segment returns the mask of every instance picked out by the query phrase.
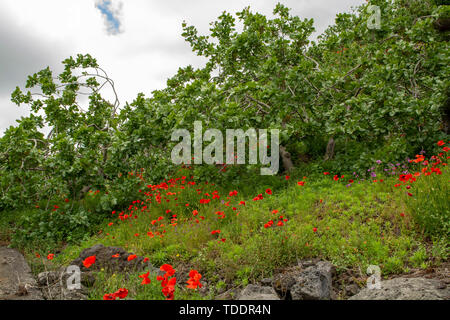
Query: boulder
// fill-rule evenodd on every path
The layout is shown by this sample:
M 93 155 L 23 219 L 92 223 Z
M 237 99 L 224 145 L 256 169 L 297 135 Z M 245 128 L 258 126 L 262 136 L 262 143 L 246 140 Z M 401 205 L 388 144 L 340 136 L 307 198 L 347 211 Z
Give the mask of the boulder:
M 145 263 L 143 262 L 144 258 L 139 256 L 129 262 L 127 259 L 133 253 L 126 252 L 123 248 L 117 247 L 106 247 L 101 244 L 97 244 L 90 248 L 85 249 L 80 253 L 79 257 L 70 263 L 70 265 L 74 265 L 80 267 L 81 271 L 98 271 L 102 269 L 112 272 L 141 271 L 150 268 L 150 271 L 154 269 L 149 262 Z M 87 269 L 83 264 L 83 260 L 91 256 L 96 256 L 96 260 L 94 264 Z M 111 256 L 119 254 L 119 258 L 114 258 Z
M 239 300 L 280 300 L 280 299 L 275 291 L 272 287 L 255 285 L 251 284 L 249 285 L 243 289 L 239 296 Z
M 240 293 L 240 290 L 236 288 L 232 288 L 220 294 L 215 296 L 215 300 L 235 300 L 239 297 Z
M 88 292 L 86 287 L 84 284 L 92 285 L 94 280 L 89 273 L 80 272 L 80 280 L 79 287 L 72 288 L 68 285 L 75 283 L 69 278 L 74 274 L 71 272 L 66 272 L 69 270 L 63 268 L 58 271 L 49 271 L 38 274 L 37 281 L 41 288 L 43 295 L 46 300 L 86 300 Z
M 290 300 L 330 300 L 334 295 L 332 285 L 332 279 L 335 272 L 334 266 L 328 262 L 324 261 L 302 261 L 296 266 L 290 268 L 274 276 L 272 282 L 273 287 L 281 299 Z
M 446 283 L 435 279 L 417 278 L 402 278 L 400 277 L 389 280 L 381 281 L 381 289 L 374 289 L 364 288 L 357 294 L 349 298 L 349 300 L 446 300 L 450 299 L 450 289 Z
M 31 269 L 25 260 L 24 256 L 19 252 L 17 250 L 4 247 L 0 247 L 0 300 L 42 300 L 43 298 L 35 280 L 32 275 Z
M 331 300 L 332 296 L 332 279 L 334 268 L 329 262 L 323 261 L 319 261 L 318 263 L 312 266 L 308 267 L 296 277 L 296 283 L 290 288 L 290 292 L 292 300 Z

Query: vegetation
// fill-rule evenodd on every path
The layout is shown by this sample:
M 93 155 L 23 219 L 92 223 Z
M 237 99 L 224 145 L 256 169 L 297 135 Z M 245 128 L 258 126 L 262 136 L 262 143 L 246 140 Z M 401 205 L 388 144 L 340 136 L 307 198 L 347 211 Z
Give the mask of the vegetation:
M 221 287 L 242 286 L 272 274 L 276 269 L 288 266 L 303 258 L 320 257 L 331 261 L 340 270 L 364 270 L 369 265 L 380 265 L 383 275 L 406 272 L 412 268 L 425 268 L 447 261 L 450 213 L 447 163 L 448 142 L 450 58 L 447 31 L 442 31 L 442 22 L 449 17 L 448 6 L 438 1 L 371 0 L 369 4 L 381 7 L 381 29 L 369 29 L 367 5 L 360 6 L 352 13 L 338 14 L 335 22 L 315 43 L 309 40 L 314 29 L 312 20 L 302 20 L 290 14 L 288 8 L 277 4 L 273 19 L 245 9 L 234 16 L 224 12 L 212 25 L 208 36 L 199 35 L 195 27 L 183 23 L 183 35 L 195 53 L 209 60 L 203 68 L 183 67 L 168 81 L 166 89 L 154 91 L 149 99 L 142 94 L 121 108 L 117 97 L 113 104 L 102 97 L 101 90 L 108 85 L 115 94 L 114 83 L 89 54 L 63 60 L 64 71 L 55 78 L 49 67 L 29 77 L 24 92 L 18 87 L 11 96 L 14 103 L 30 105 L 32 112 L 6 131 L 0 139 L 0 240 L 25 250 L 37 269 L 48 253 L 63 249 L 51 262 L 56 265 L 69 263 L 85 248 L 97 243 L 119 246 L 149 259 L 155 265 L 186 265 L 199 271 L 214 288 L 207 297 L 211 298 Z M 280 176 L 259 176 L 258 165 L 173 165 L 169 157 L 173 146 L 170 136 L 174 129 L 193 128 L 194 121 L 203 121 L 203 128 L 229 129 L 267 128 L 281 130 L 281 143 L 295 165 Z M 90 298 L 99 298 L 125 284 L 133 297 L 150 299 L 173 298 L 167 277 L 164 296 L 155 277 L 148 286 L 141 286 L 139 276 L 109 275 L 101 271 Z M 174 298 L 205 298 L 197 292 L 178 287 Z M 47 137 L 40 131 L 45 125 L 52 129 Z M 87 105 L 80 103 L 86 94 L 89 98 Z

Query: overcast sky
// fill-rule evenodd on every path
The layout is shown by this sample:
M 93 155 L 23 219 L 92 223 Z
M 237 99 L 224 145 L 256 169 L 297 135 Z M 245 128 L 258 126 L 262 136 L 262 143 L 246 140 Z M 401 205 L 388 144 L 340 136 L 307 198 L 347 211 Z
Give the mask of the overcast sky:
M 10 101 L 10 95 L 18 84 L 22 89 L 28 76 L 48 66 L 53 70 L 61 70 L 61 61 L 70 56 L 74 56 L 79 53 L 90 53 L 115 82 L 121 103 L 131 102 L 140 91 L 149 96 L 153 90 L 164 88 L 167 79 L 176 73 L 179 68 L 190 64 L 196 67 L 202 66 L 205 62 L 192 52 L 189 45 L 181 36 L 182 30 L 181 24 L 184 19 L 190 25 L 195 25 L 201 34 L 207 34 L 210 22 L 214 21 L 223 11 L 234 13 L 249 5 L 253 11 L 271 16 L 276 3 L 280 2 L 292 9 L 291 13 L 304 18 L 314 18 L 316 31 L 315 36 L 323 32 L 328 25 L 332 24 L 337 13 L 350 11 L 351 7 L 363 4 L 365 0 L 229 0 L 225 1 L 211 0 L 77 0 L 0 0 L 0 137 L 9 125 L 16 125 L 15 119 L 28 115 L 29 109 L 24 106 L 18 107 Z

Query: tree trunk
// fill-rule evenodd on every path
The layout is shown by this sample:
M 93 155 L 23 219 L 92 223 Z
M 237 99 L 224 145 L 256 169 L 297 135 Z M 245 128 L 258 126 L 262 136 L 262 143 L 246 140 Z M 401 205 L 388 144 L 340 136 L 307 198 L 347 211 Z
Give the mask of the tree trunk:
M 325 161 L 330 160 L 334 157 L 334 154 L 335 142 L 333 137 L 331 137 L 328 142 L 325 155 L 324 158 Z
M 284 146 L 280 146 L 280 153 L 282 160 L 283 165 L 287 173 L 293 170 L 294 168 L 293 162 L 292 162 L 290 153 L 288 152 Z

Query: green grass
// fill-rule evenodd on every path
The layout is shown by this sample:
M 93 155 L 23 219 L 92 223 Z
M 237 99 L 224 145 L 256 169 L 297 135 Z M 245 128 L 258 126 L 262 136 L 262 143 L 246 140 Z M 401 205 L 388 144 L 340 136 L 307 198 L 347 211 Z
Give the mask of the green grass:
M 83 249 L 99 243 L 109 246 L 120 246 L 141 256 L 149 257 L 151 262 L 157 266 L 167 263 L 174 265 L 186 265 L 198 270 L 213 288 L 225 284 L 229 286 L 242 286 L 272 275 L 275 270 L 294 264 L 300 259 L 319 257 L 328 260 L 337 266 L 339 272 L 346 270 L 366 270 L 368 265 L 379 265 L 384 276 L 407 271 L 411 268 L 426 268 L 435 261 L 446 259 L 447 243 L 438 242 L 435 246 L 425 238 L 393 186 L 395 182 L 392 178 L 376 183 L 367 181 L 355 182 L 349 188 L 326 177 L 315 181 L 307 181 L 306 186 L 298 186 L 293 178 L 268 196 L 263 189 L 244 199 L 241 194 L 228 200 L 225 192 L 219 192 L 222 198 L 212 200 L 208 205 L 199 204 L 199 200 L 206 191 L 210 193 L 218 187 L 209 185 L 190 186 L 185 189 L 174 188 L 167 190 L 179 194 L 165 197 L 172 199 L 169 203 L 153 204 L 141 212 L 142 205 L 136 212 L 138 217 L 121 221 L 116 218 L 110 219 L 114 224 L 105 228 L 102 233 L 78 244 L 68 246 L 55 260 L 55 264 L 67 264 L 78 256 Z M 118 284 L 127 285 L 134 293 L 136 298 L 153 299 L 162 298 L 161 293 L 152 286 L 141 288 L 139 278 L 131 276 L 126 282 L 119 274 L 115 278 L 100 277 L 94 292 L 89 296 L 94 299 L 100 298 L 109 290 L 117 290 Z M 272 219 L 277 222 L 280 215 L 289 220 L 281 227 L 264 228 L 264 224 Z M 192 212 L 195 208 L 206 218 L 197 223 L 193 220 Z M 146 233 L 151 230 L 154 234 L 165 231 L 164 236 L 150 238 Z M 163 215 L 162 226 L 154 225 L 150 222 Z M 177 226 L 170 225 L 171 214 L 177 214 Z M 218 219 L 215 211 L 225 211 L 226 219 Z M 263 194 L 264 200 L 256 201 L 250 200 L 259 193 Z M 210 234 L 212 230 L 221 230 L 219 237 Z M 196 193 L 197 188 L 202 188 L 202 196 Z M 242 200 L 246 201 L 245 207 L 237 204 Z M 230 207 L 226 206 L 222 201 L 230 201 Z M 278 210 L 278 214 L 272 214 L 272 210 Z M 141 201 L 147 198 L 140 195 Z M 239 210 L 232 211 L 233 206 Z M 170 208 L 170 214 L 165 213 Z
M 65 245 L 51 263 L 35 256 L 36 251 L 44 257 L 48 254 L 47 246 L 27 247 L 27 256 L 36 272 L 67 265 L 79 255 L 82 250 L 99 243 L 109 246 L 118 246 L 141 256 L 148 257 L 153 265 L 172 264 L 176 270 L 178 266 L 199 270 L 208 284 L 209 294 L 205 296 L 186 288 L 186 284 L 178 283 L 174 299 L 211 299 L 219 289 L 244 286 L 270 276 L 278 269 L 296 264 L 298 260 L 318 257 L 329 261 L 337 267 L 338 272 L 351 271 L 365 278 L 364 270 L 370 265 L 379 265 L 383 276 L 407 272 L 412 268 L 425 268 L 445 262 L 448 258 L 448 237 L 428 236 L 416 214 L 424 207 L 441 208 L 435 202 L 445 203 L 445 188 L 442 183 L 448 179 L 448 172 L 444 174 L 430 176 L 428 181 L 413 184 L 417 195 L 425 192 L 423 188 L 442 188 L 433 195 L 433 201 L 421 195 L 414 199 L 404 196 L 404 189 L 393 187 L 398 182 L 397 178 L 385 178 L 384 182 L 356 181 L 350 186 L 343 182 L 336 182 L 329 176 L 307 178 L 305 186 L 299 186 L 293 176 L 288 182 L 282 177 L 271 178 L 273 183 L 246 185 L 245 192 L 239 191 L 237 196 L 229 197 L 228 193 L 234 189 L 224 189 L 212 184 L 203 183 L 192 185 L 178 183 L 167 190 L 160 190 L 162 198 L 160 204 L 155 201 L 154 194 L 158 191 L 149 191 L 152 195 L 140 193 L 135 197 L 142 202 L 133 204 L 133 217 L 120 221 L 117 213 L 102 224 L 103 229 L 85 240 Z M 142 286 L 138 274 L 108 274 L 101 270 L 96 283 L 89 293 L 89 299 L 102 299 L 103 295 L 124 287 L 130 290 L 129 297 L 135 299 L 164 299 L 160 284 L 153 275 L 151 284 Z M 200 198 L 206 198 L 205 193 L 211 194 L 215 189 L 220 195 L 220 199 L 213 199 L 209 204 L 200 204 Z M 0 220 L 1 227 L 13 217 L 11 212 Z M 276 226 L 280 216 L 286 219 L 283 226 Z M 263 227 L 270 220 L 274 220 L 274 226 L 267 228 Z M 218 219 L 217 211 L 225 212 L 225 218 Z M 172 225 L 170 219 L 174 213 L 178 219 Z M 252 201 L 259 194 L 264 195 L 262 200 Z M 272 188 L 273 195 L 266 194 L 266 188 Z M 211 230 L 220 230 L 220 234 L 212 235 Z M 163 217 L 162 221 L 152 224 L 158 217 Z M 198 210 L 198 215 L 193 217 L 192 210 Z M 122 208 L 125 214 L 129 213 L 129 208 Z M 246 202 L 245 206 L 238 204 L 241 200 Z M 146 235 L 151 230 L 153 237 Z

